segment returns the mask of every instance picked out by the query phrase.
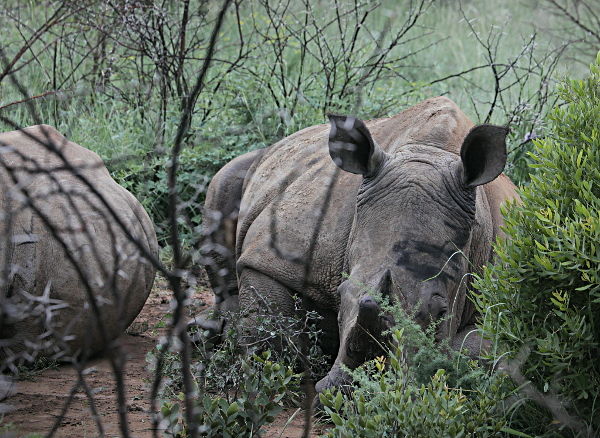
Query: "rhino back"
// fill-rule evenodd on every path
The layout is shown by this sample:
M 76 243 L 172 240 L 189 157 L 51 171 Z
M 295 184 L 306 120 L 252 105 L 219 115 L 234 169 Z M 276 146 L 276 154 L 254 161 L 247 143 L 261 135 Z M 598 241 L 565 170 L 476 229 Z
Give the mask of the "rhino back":
M 408 145 L 416 144 L 436 147 L 458 155 L 465 137 L 469 131 L 474 125 L 453 101 L 445 97 L 434 97 L 426 100 L 401 112 L 393 117 L 372 120 L 365 123 L 373 137 L 384 151 L 392 153 Z

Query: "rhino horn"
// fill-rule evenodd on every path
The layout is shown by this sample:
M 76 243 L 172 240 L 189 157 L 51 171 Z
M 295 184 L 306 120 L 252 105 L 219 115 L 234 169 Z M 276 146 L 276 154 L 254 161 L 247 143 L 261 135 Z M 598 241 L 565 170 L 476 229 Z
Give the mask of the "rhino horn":
M 384 353 L 383 348 L 385 341 L 382 337 L 382 332 L 388 327 L 381 315 L 381 311 L 380 307 L 371 295 L 366 295 L 359 300 L 358 307 L 358 313 L 355 323 L 349 330 L 346 339 L 346 357 L 344 363 L 352 369 L 368 360 L 369 360 Z
M 358 312 L 357 321 L 358 325 L 362 327 L 362 328 L 371 332 L 380 329 L 379 319 L 380 309 L 379 305 L 376 302 L 369 294 L 361 299 Z
M 391 299 L 394 288 L 394 284 L 390 269 L 386 269 L 378 285 L 377 290 L 383 298 Z

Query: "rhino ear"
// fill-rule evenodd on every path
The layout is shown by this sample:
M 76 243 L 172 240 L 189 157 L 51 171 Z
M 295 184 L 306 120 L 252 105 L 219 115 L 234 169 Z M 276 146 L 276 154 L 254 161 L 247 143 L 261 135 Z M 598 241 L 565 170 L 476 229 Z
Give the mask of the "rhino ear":
M 329 149 L 330 155 L 335 164 L 345 171 L 366 176 L 371 175 L 378 167 L 383 159 L 383 152 L 373 139 L 368 129 L 361 120 L 350 116 L 341 116 L 329 115 L 331 125 L 331 129 L 329 137 Z
M 503 172 L 507 160 L 505 139 L 509 131 L 507 127 L 486 124 L 476 126 L 470 131 L 464 140 L 461 150 L 461 158 L 464 174 L 464 182 L 467 187 L 473 187 L 485 184 L 493 180 Z

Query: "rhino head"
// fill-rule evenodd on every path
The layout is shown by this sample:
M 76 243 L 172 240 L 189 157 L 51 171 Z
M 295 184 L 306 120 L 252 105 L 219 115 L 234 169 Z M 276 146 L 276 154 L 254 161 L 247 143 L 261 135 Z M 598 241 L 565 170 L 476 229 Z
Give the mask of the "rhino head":
M 318 393 L 329 387 L 347 385 L 348 377 L 341 365 L 352 369 L 382 353 L 382 333 L 393 321 L 381 312 L 374 296 L 389 297 L 401 303 L 407 314 L 412 315 L 423 328 L 436 323 L 436 340 L 454 338 L 473 316 L 473 306 L 466 297 L 467 274 L 473 271 L 473 263 L 485 264 L 491 254 L 491 221 L 484 205 L 485 195 L 481 186 L 495 179 L 503 171 L 506 161 L 505 139 L 508 128 L 490 125 L 480 125 L 473 128 L 464 139 L 459 155 L 448 151 L 436 144 L 406 144 L 390 154 L 380 148 L 363 122 L 353 117 L 330 116 L 331 126 L 329 150 L 334 163 L 345 171 L 364 175 L 356 199 L 356 211 L 346 250 L 345 269 L 347 275 L 338 288 L 340 307 L 338 315 L 340 349 L 334 365 L 328 375 L 317 384 Z

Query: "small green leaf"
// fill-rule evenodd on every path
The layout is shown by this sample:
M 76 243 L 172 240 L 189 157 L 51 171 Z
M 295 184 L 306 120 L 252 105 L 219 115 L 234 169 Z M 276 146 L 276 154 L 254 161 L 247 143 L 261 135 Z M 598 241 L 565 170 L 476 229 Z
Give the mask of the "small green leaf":
M 330 415 L 330 417 L 332 421 L 336 426 L 340 426 L 340 428 L 343 424 L 343 422 L 341 418 L 337 413 L 333 412 L 331 412 Z
M 335 410 L 339 412 L 341 408 L 343 403 L 343 399 L 341 391 L 338 390 L 336 395 L 335 402 Z
M 237 401 L 236 401 L 232 403 L 227 410 L 227 416 L 230 416 L 235 413 L 238 412 L 239 408 Z
M 323 393 L 319 393 L 319 399 L 321 403 L 325 406 L 332 408 L 334 406 L 329 397 L 331 397 L 331 394 L 330 391 L 327 395 L 327 396 Z
M 357 409 L 360 415 L 362 416 L 366 415 L 366 412 L 364 403 L 357 401 L 356 406 L 357 404 Z
M 533 438 L 532 436 L 507 427 L 502 427 L 504 428 L 500 429 L 500 432 L 509 433 L 507 434 L 512 435 L 523 438 Z

